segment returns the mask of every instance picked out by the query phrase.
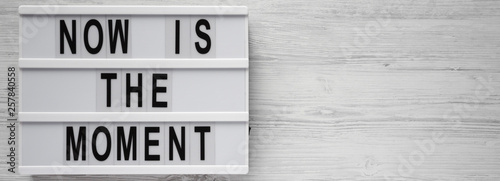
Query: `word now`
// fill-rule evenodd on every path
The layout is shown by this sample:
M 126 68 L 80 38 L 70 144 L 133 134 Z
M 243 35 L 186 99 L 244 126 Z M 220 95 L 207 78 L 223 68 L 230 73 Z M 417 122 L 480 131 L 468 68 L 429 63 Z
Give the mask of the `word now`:
M 105 28 L 97 19 L 90 19 L 85 24 L 83 28 L 83 41 L 86 51 L 91 54 L 97 54 L 102 50 L 105 36 L 109 39 L 109 53 L 116 54 L 117 44 L 120 40 L 121 49 L 121 53 L 126 54 L 128 53 L 130 35 L 129 30 L 130 19 L 114 19 L 116 20 L 109 19 Z M 58 32 L 59 38 L 59 54 L 66 54 L 65 47 L 65 43 L 68 43 L 71 54 L 77 54 L 77 43 L 78 39 L 77 28 L 77 20 L 73 19 L 68 22 L 65 20 L 59 20 L 59 28 Z M 201 27 L 204 26 L 207 31 L 210 30 L 210 22 L 205 19 L 199 19 L 194 28 L 197 36 L 207 42 L 203 48 L 199 42 L 195 42 L 195 47 L 198 53 L 203 54 L 207 54 L 211 48 L 211 37 L 205 32 L 201 31 Z M 180 20 L 175 20 L 175 54 L 180 54 Z M 91 37 L 95 37 L 97 41 L 97 44 L 91 46 Z M 95 28 L 97 35 L 90 33 L 91 28 Z M 105 34 L 104 29 L 108 29 L 107 34 Z
M 113 145 L 116 145 L 117 160 L 122 160 L 122 151 L 124 160 L 137 160 L 137 142 L 138 132 L 136 126 L 132 126 L 128 129 L 129 134 L 125 136 L 125 130 L 123 126 L 116 126 L 116 137 L 112 136 L 108 128 L 104 126 L 98 126 L 93 132 L 90 139 L 92 154 L 97 161 L 104 161 L 109 158 Z M 66 126 L 66 143 L 65 148 L 67 161 L 79 161 L 81 151 L 81 160 L 85 161 L 87 158 L 86 148 L 88 139 L 86 126 L 79 126 L 76 135 L 73 126 Z M 168 136 L 169 150 L 169 160 L 174 160 L 174 145 L 181 161 L 186 160 L 186 126 L 180 126 L 180 133 L 176 133 L 173 125 L 168 128 Z M 165 140 L 157 140 L 149 138 L 151 134 L 160 133 L 160 126 L 153 126 L 149 127 L 144 127 L 143 133 L 144 143 L 144 161 L 160 161 L 160 155 L 150 154 L 150 147 L 159 146 L 159 142 Z M 194 133 L 199 134 L 200 138 L 200 160 L 205 160 L 205 135 L 211 133 L 211 126 L 194 126 Z M 100 135 L 104 135 L 106 142 L 104 154 L 98 151 L 97 137 Z M 116 138 L 116 140 L 112 140 L 112 138 Z

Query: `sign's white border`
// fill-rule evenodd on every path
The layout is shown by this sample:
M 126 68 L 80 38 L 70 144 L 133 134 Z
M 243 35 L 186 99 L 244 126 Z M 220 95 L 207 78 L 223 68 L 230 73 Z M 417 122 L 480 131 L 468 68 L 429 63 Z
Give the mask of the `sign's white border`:
M 113 167 L 107 166 L 22 166 L 22 171 L 37 175 L 48 174 L 107 174 L 105 175 L 114 174 L 160 174 L 158 173 L 165 174 L 244 174 L 248 173 L 248 165 L 213 165 L 208 166 L 202 165 L 157 165 L 137 166 L 115 165 L 111 166 Z
M 197 58 L 183 59 L 133 59 L 135 58 L 127 59 L 69 59 L 59 58 L 55 59 L 39 58 L 19 58 L 19 68 L 149 68 L 153 67 L 158 68 L 248 68 L 248 58 L 224 58 L 202 59 Z
M 135 122 L 139 121 L 156 122 L 214 122 L 215 119 L 218 122 L 248 122 L 249 118 L 248 112 L 23 112 L 18 115 L 20 122 L 102 122 L 102 120 L 109 120 L 105 122 Z
M 69 6 L 43 5 L 23 5 L 19 7 L 19 14 L 24 15 L 46 15 L 50 14 L 55 15 L 90 15 L 94 14 L 119 15 L 195 15 L 248 15 L 247 7 L 243 6 L 141 6 L 121 5 L 119 6 L 115 5 L 101 6 L 83 5 L 75 6 L 67 5 Z
M 249 127 L 249 71 L 248 9 L 243 6 L 89 6 L 81 5 L 77 6 L 45 5 L 21 5 L 18 11 L 20 15 L 241 15 L 245 16 L 245 39 L 247 46 L 245 52 L 245 58 L 239 59 L 187 59 L 181 61 L 177 59 L 155 59 L 143 60 L 139 65 L 131 59 L 117 59 L 112 62 L 95 60 L 95 63 L 89 64 L 88 59 L 84 62 L 78 59 L 66 60 L 59 59 L 55 60 L 19 58 L 19 68 L 126 68 L 131 67 L 148 68 L 152 65 L 167 68 L 246 68 L 246 112 L 214 112 L 208 113 L 200 112 L 185 114 L 172 112 L 166 113 L 160 113 L 164 116 L 178 120 L 203 121 L 209 118 L 217 121 L 231 121 L 246 122 L 246 127 Z M 19 166 L 20 173 L 40 175 L 47 174 L 247 174 L 249 170 L 249 150 L 247 146 L 246 151 L 245 165 L 151 165 L 129 166 L 118 165 L 100 166 L 68 166 L 64 165 L 58 166 L 51 165 L 39 166 Z M 96 120 L 109 116 L 116 113 L 101 114 L 71 113 L 63 113 L 53 112 L 47 113 L 23 112 L 19 105 L 19 122 L 59 122 L 70 117 L 77 121 L 73 114 L 85 117 L 88 122 L 94 116 Z M 119 121 L 137 121 L 137 117 L 146 116 L 151 121 L 167 121 L 163 119 L 151 119 L 156 113 L 118 113 L 119 114 L 129 114 L 128 119 Z M 22 36 L 22 17 L 20 17 L 19 35 Z M 247 144 L 249 141 L 249 131 L 248 128 L 245 132 Z M 22 125 L 19 130 L 19 137 L 22 141 Z M 39 119 L 42 114 L 52 119 Z M 21 42 L 19 42 L 19 54 L 22 54 Z M 22 155 L 19 155 L 19 163 L 22 163 Z M 22 96 L 19 96 L 19 102 L 22 103 Z M 22 71 L 20 71 L 20 79 L 22 82 Z M 22 150 L 21 143 L 18 150 Z

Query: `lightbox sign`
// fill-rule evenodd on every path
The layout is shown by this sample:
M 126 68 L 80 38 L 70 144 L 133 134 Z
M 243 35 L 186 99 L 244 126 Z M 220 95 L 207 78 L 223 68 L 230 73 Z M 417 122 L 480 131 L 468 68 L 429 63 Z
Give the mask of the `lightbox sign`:
M 19 10 L 20 16 L 20 43 L 19 64 L 21 76 L 19 121 L 21 122 L 20 172 L 24 174 L 243 174 L 248 172 L 248 70 L 249 66 L 248 43 L 248 13 L 246 7 L 176 7 L 154 6 L 21 6 Z

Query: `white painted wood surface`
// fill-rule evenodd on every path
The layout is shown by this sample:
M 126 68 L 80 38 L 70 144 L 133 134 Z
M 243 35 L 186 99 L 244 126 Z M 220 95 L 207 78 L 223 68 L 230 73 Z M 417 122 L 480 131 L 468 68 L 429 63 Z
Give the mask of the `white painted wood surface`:
M 186 5 L 245 5 L 249 8 L 250 48 L 250 124 L 252 128 L 250 139 L 250 171 L 249 175 L 229 176 L 224 175 L 102 176 L 18 176 L 7 173 L 6 157 L 8 133 L 5 122 L 0 122 L 0 180 L 120 180 L 177 180 L 182 178 L 192 180 L 385 180 L 500 180 L 500 2 L 484 0 L 402 0 L 398 1 L 342 0 L 243 1 L 221 0 L 212 2 L 147 0 L 143 1 L 124 0 L 116 1 L 88 0 L 84 2 L 69 0 L 51 0 L 42 2 L 33 0 L 5 0 L 0 3 L 0 56 L 1 62 L 0 86 L 0 107 L 2 120 L 6 119 L 6 67 L 17 64 L 18 54 L 18 20 L 17 7 L 22 4 L 109 4 Z

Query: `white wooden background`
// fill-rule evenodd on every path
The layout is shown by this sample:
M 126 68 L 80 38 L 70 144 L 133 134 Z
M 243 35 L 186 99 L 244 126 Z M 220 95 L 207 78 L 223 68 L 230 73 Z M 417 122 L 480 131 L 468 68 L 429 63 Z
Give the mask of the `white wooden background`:
M 500 2 L 488 0 L 400 0 L 396 1 L 366 0 L 287 0 L 245 1 L 221 0 L 211 2 L 199 1 L 124 0 L 102 1 L 51 0 L 47 1 L 31 0 L 1 0 L 0 5 L 0 44 L 1 74 L 0 107 L 2 120 L 6 119 L 6 66 L 16 65 L 18 54 L 18 21 L 17 6 L 24 4 L 138 4 L 169 5 L 244 5 L 249 7 L 250 49 L 250 124 L 252 128 L 250 139 L 250 173 L 246 175 L 228 176 L 222 175 L 96 176 L 18 176 L 6 173 L 7 135 L 6 122 L 0 123 L 0 172 L 3 180 L 101 180 L 176 180 L 181 178 L 198 180 L 385 180 L 500 180 Z

